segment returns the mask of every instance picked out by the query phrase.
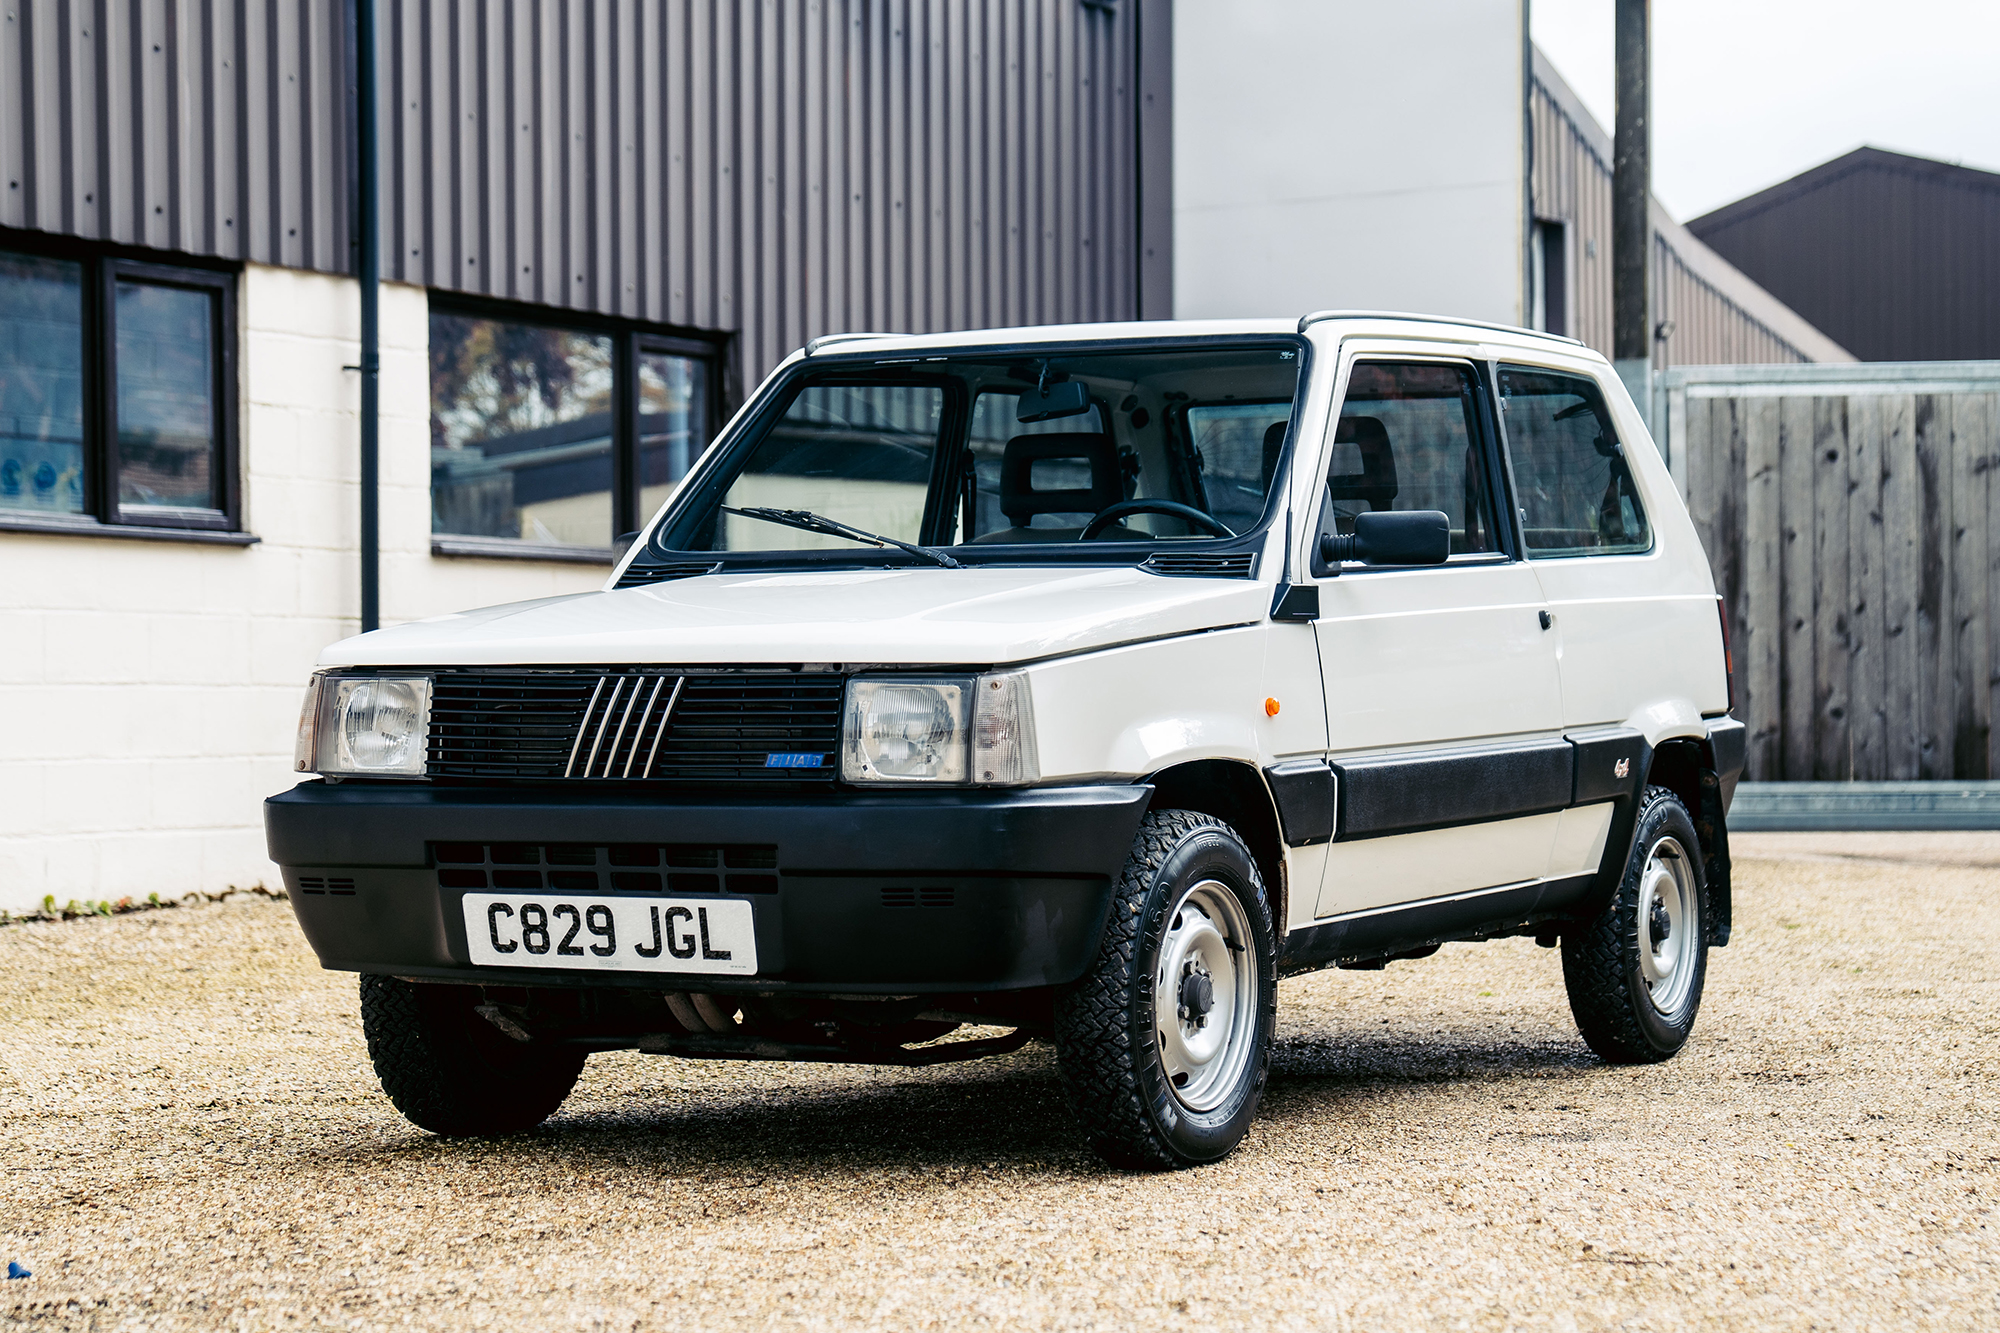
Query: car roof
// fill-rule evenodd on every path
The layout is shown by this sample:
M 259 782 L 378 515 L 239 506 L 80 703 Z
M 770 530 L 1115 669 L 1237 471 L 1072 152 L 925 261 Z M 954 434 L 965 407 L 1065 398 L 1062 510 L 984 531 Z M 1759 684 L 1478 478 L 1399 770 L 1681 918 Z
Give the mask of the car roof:
M 1338 333 L 1431 337 L 1454 341 L 1504 342 L 1596 356 L 1576 339 L 1499 324 L 1417 313 L 1329 310 L 1294 318 L 1135 321 L 1026 326 L 915 335 L 865 332 L 833 334 L 815 339 L 802 350 L 807 358 L 857 354 L 872 359 L 904 352 L 919 353 L 1029 344 L 1128 341 L 1138 339 L 1301 335 L 1311 327 L 1332 324 Z

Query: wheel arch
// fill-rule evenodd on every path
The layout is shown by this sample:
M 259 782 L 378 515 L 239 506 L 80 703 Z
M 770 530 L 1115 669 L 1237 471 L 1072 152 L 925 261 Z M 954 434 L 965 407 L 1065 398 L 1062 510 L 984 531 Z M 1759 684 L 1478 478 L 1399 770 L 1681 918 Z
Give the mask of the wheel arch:
M 1155 789 L 1150 809 L 1185 809 L 1209 814 L 1230 824 L 1245 839 L 1264 879 L 1273 917 L 1274 938 L 1282 939 L 1286 932 L 1289 888 L 1286 876 L 1285 847 L 1275 802 L 1259 769 L 1253 764 L 1227 759 L 1199 759 L 1171 765 L 1145 779 Z
M 1705 735 L 1666 737 L 1653 748 L 1643 784 L 1665 787 L 1679 797 L 1695 827 L 1700 844 L 1700 870 L 1708 898 L 1709 911 L 1707 928 L 1712 946 L 1726 946 L 1732 930 L 1731 870 L 1725 812 L 1714 742 Z

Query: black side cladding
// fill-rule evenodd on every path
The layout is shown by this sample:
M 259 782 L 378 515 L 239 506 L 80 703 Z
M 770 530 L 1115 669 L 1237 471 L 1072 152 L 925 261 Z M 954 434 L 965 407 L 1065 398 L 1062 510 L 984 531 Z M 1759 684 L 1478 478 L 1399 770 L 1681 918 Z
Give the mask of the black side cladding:
M 1325 759 L 1306 759 L 1285 762 L 1265 769 L 1265 776 L 1277 808 L 1285 840 L 1289 846 L 1308 846 L 1328 842 L 1335 831 L 1337 820 L 1337 782 L 1331 765 Z
M 1570 741 L 1561 738 L 1484 746 L 1470 746 L 1334 762 L 1332 767 L 1339 780 L 1341 812 L 1340 832 L 1343 839 L 1385 835 L 1559 810 L 1572 803 L 1574 751 Z

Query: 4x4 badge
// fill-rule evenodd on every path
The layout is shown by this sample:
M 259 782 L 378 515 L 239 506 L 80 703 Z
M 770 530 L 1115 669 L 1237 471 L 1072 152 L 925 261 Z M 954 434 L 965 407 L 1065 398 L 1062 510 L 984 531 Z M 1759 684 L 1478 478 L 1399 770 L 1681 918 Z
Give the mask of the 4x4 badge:
M 1630 758 L 1621 758 L 1615 762 L 1614 773 L 1615 777 L 1622 779 L 1629 776 L 1630 768 Z

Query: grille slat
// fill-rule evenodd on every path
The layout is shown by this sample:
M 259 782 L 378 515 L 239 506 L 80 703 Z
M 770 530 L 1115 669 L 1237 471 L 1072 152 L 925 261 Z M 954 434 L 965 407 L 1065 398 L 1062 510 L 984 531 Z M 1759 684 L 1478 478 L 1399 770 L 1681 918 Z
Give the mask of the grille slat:
M 690 673 L 655 670 L 462 668 L 439 670 L 434 679 L 428 771 L 445 778 L 639 780 L 675 783 L 830 783 L 833 779 L 844 685 L 839 677 L 821 673 Z M 768 766 L 777 753 L 794 760 L 781 767 Z M 797 756 L 818 756 L 818 765 L 796 763 Z

